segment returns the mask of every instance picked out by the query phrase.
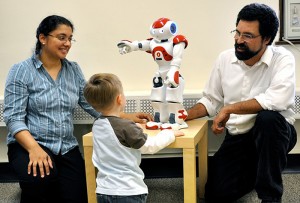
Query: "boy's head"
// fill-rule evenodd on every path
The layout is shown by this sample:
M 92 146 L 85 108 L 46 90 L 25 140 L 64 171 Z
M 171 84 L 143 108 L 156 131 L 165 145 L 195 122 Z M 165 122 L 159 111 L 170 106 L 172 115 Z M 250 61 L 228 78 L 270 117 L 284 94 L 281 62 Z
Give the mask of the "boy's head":
M 87 83 L 84 89 L 84 96 L 89 104 L 96 110 L 101 112 L 104 111 L 110 110 L 114 105 L 116 101 L 119 102 L 123 102 L 118 100 L 120 100 L 124 99 L 122 83 L 116 75 L 108 73 L 100 73 L 92 76 Z

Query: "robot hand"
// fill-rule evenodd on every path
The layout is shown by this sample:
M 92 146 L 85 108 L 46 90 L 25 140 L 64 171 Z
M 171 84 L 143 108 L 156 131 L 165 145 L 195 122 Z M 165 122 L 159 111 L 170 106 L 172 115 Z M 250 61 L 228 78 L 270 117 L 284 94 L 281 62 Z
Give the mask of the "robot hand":
M 163 83 L 161 75 L 160 76 L 159 72 L 156 72 L 154 77 L 153 80 L 153 87 L 155 88 L 164 86 L 163 85 Z
M 117 44 L 117 45 L 119 49 L 119 53 L 123 55 L 124 54 L 125 54 L 129 53 L 138 49 L 137 43 L 124 40 L 122 40 L 122 41 Z
M 178 87 L 179 83 L 179 67 L 173 66 L 171 66 L 170 70 L 168 72 L 165 80 L 164 83 L 172 88 L 174 88 Z

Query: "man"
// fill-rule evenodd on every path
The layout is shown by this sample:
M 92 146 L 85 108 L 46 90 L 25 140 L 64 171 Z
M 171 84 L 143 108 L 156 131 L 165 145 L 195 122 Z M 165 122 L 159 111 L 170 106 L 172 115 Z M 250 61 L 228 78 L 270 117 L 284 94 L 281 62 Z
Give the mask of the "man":
M 281 174 L 287 162 L 287 154 L 296 144 L 297 135 L 293 124 L 295 120 L 293 110 L 295 94 L 295 60 L 292 54 L 284 48 L 271 46 L 278 30 L 279 23 L 275 11 L 263 4 L 254 3 L 246 6 L 239 12 L 236 23 L 236 28 L 233 32 L 235 41 L 235 49 L 224 51 L 217 59 L 203 93 L 203 97 L 188 112 L 188 120 L 206 116 L 215 116 L 211 129 L 216 134 L 222 134 L 226 127 L 226 136 L 220 148 L 215 154 L 209 167 L 208 178 L 206 186 L 205 198 L 210 202 L 231 202 L 236 200 L 255 189 L 262 202 L 281 202 L 283 187 Z

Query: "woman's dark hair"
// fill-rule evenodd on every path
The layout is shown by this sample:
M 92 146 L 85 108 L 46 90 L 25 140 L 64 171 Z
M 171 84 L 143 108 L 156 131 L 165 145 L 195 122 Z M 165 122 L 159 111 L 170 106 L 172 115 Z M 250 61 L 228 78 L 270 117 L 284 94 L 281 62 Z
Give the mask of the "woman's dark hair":
M 35 50 L 35 54 L 39 54 L 42 46 L 40 41 L 39 40 L 39 36 L 40 34 L 44 34 L 46 36 L 51 32 L 56 29 L 59 25 L 66 25 L 70 27 L 71 27 L 72 31 L 74 30 L 74 27 L 72 23 L 67 19 L 61 16 L 53 15 L 52 15 L 43 19 L 38 27 L 36 31 L 36 36 L 37 40 Z
M 236 23 L 236 27 L 237 26 L 240 20 L 251 21 L 259 21 L 259 31 L 262 38 L 270 38 L 270 43 L 269 41 L 268 45 L 271 45 L 277 33 L 279 25 L 279 23 L 278 19 L 274 10 L 265 4 L 254 3 L 252 4 L 246 5 L 239 13 L 237 17 Z

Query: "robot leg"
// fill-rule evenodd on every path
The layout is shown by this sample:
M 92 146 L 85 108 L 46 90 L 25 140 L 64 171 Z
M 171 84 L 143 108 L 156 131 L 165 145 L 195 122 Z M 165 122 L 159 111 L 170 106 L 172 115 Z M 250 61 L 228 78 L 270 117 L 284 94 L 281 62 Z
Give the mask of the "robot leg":
M 160 127 L 162 129 L 172 129 L 176 130 L 189 127 L 188 126 L 186 122 L 185 121 L 185 120 L 187 117 L 187 111 L 186 111 L 181 103 L 167 103 L 167 107 L 169 114 L 169 122 L 167 123 L 162 124 Z
M 169 116 L 167 108 L 167 103 L 157 102 L 151 102 L 152 108 L 153 106 L 154 114 L 154 120 L 155 122 L 159 122 L 163 123 L 168 122 L 169 118 Z
M 153 87 L 152 89 L 150 98 L 152 107 L 154 111 L 154 122 L 149 122 L 146 124 L 146 128 L 149 129 L 156 129 L 160 128 L 160 127 L 163 122 L 167 122 L 169 116 L 167 110 L 165 95 L 166 95 L 166 86 L 162 83 L 162 79 L 159 74 L 158 71 L 153 79 Z
M 159 72 L 156 72 L 154 77 L 153 80 L 153 86 L 151 91 L 150 100 L 152 101 L 165 102 L 166 100 L 166 85 L 164 85 L 162 78 L 162 77 Z
M 147 129 L 156 130 L 154 129 L 159 129 L 162 124 L 163 123 L 168 122 L 169 116 L 167 109 L 167 103 L 157 102 L 151 102 L 152 108 L 153 106 L 154 114 L 154 121 L 147 122 L 146 127 Z
M 188 127 L 185 121 L 188 115 L 187 112 L 184 108 L 184 106 L 180 103 L 168 103 L 169 119 L 169 123 L 172 124 L 179 124 L 180 127 L 178 128 L 186 128 Z
M 185 83 L 184 79 L 181 76 L 179 79 L 179 84 L 178 86 L 173 88 L 171 87 L 167 87 L 166 92 L 166 101 L 169 102 L 179 103 L 183 103 L 183 94 Z
M 183 97 L 184 81 L 182 77 L 180 77 L 180 82 L 178 87 L 174 88 L 167 88 L 166 93 L 167 108 L 169 115 L 169 123 L 173 129 L 176 129 L 187 128 L 188 126 L 185 121 L 185 118 L 186 120 L 188 114 L 183 105 Z M 164 127 L 169 128 L 171 128 L 167 126 L 166 126 Z

